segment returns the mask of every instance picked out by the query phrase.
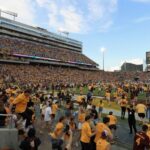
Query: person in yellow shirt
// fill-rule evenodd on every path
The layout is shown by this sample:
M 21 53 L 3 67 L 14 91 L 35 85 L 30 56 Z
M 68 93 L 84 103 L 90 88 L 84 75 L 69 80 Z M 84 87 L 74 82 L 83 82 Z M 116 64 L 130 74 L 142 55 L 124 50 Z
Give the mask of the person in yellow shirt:
M 60 138 L 62 137 L 64 126 L 65 121 L 65 117 L 60 117 L 59 122 L 57 123 L 53 133 L 50 133 L 50 135 L 53 136 L 51 137 L 55 139 Z
M 80 138 L 82 150 L 90 150 L 91 148 L 90 141 L 91 137 L 95 135 L 95 131 L 94 133 L 92 133 L 90 125 L 91 117 L 90 115 L 89 115 L 85 117 L 85 121 L 82 126 L 81 131 L 81 138 Z
M 81 95 L 77 97 L 77 103 L 82 104 L 84 98 L 85 97 Z
M 53 103 L 51 107 L 52 107 L 52 117 L 55 118 L 55 116 L 59 108 L 58 107 L 58 102 L 54 102 L 56 103 Z
M 85 119 L 86 113 L 85 113 L 83 108 L 80 108 L 78 115 L 78 129 L 81 130 L 82 126 L 83 122 L 84 124 Z
M 101 135 L 100 139 L 97 141 L 96 146 L 96 150 L 111 150 L 111 146 L 109 142 L 108 141 L 107 142 L 108 134 L 107 130 L 104 130 Z
M 50 133 L 52 145 L 52 149 L 60 149 L 61 150 L 62 148 L 63 140 L 61 139 L 64 135 L 64 126 L 66 119 L 66 118 L 62 116 L 63 117 L 60 117 L 59 121 L 56 125 L 56 128 L 55 126 L 54 132 Z
M 112 132 L 114 137 L 117 138 L 116 134 L 117 126 L 117 117 L 113 115 L 113 112 L 109 112 L 109 115 L 107 116 L 110 120 L 109 123 L 109 127 L 111 131 Z
M 25 112 L 25 111 L 27 107 L 27 103 L 29 102 L 29 98 L 31 91 L 30 90 L 26 90 L 21 94 L 20 94 L 16 97 L 12 103 L 12 105 L 15 105 L 16 106 L 15 111 L 17 113 L 21 113 Z
M 123 93 L 122 98 L 120 102 L 121 110 L 121 119 L 124 119 L 125 117 L 126 110 L 128 102 L 127 101 L 124 94 Z
M 113 136 L 111 131 L 108 126 L 109 126 L 110 119 L 108 117 L 104 117 L 103 119 L 103 123 L 97 123 L 96 128 L 96 135 L 94 140 L 95 144 L 96 144 L 99 139 L 101 135 L 104 130 L 107 130 L 108 134 L 108 137 L 111 141 L 113 138 Z
M 136 112 L 137 112 L 140 119 L 141 124 L 143 124 L 146 112 L 146 108 L 147 109 L 145 105 L 141 103 L 140 103 L 136 105 Z

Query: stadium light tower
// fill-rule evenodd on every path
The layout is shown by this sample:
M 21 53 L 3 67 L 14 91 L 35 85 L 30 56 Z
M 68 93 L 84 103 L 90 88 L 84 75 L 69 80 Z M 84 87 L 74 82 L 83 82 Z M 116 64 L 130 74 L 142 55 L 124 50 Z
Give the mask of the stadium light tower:
M 13 20 L 15 20 L 15 19 L 18 15 L 19 14 L 9 11 L 7 11 L 0 9 L 0 17 L 2 17 L 2 13 L 7 14 L 11 16 L 13 16 Z
M 106 49 L 107 48 L 103 47 L 99 50 L 102 52 L 103 58 L 103 72 L 105 69 L 105 61 L 104 54 L 106 50 Z

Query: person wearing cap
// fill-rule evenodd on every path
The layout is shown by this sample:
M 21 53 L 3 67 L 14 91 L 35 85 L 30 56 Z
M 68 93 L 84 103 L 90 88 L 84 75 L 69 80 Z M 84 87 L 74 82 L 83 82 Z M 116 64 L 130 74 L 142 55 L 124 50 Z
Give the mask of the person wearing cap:
M 142 127 L 142 131 L 136 133 L 135 137 L 134 138 L 133 150 L 142 150 L 149 149 L 150 147 L 150 140 L 147 134 L 148 128 L 148 126 L 147 125 L 143 125 Z
M 82 125 L 81 132 L 81 138 L 80 138 L 82 150 L 91 150 L 91 146 L 90 141 L 91 137 L 95 135 L 95 132 L 92 133 L 90 125 L 91 117 L 90 115 L 89 115 L 85 117 L 85 121 Z
M 96 146 L 96 150 L 110 150 L 111 149 L 111 145 L 110 144 L 107 140 L 108 136 L 108 134 L 107 130 L 104 130 L 101 135 L 100 139 L 97 141 Z

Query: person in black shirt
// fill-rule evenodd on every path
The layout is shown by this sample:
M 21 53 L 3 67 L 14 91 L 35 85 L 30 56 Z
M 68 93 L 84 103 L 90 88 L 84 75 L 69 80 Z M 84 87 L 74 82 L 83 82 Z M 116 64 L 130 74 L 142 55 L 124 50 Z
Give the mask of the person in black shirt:
M 94 118 L 94 124 L 96 125 L 98 121 L 98 114 L 96 110 L 96 106 L 94 104 L 92 107 L 91 113 L 93 114 Z
M 1 99 L 0 101 L 0 114 L 3 114 L 1 115 L 6 114 L 7 114 L 6 110 L 5 110 L 3 101 Z M 5 126 L 5 122 L 6 116 L 0 116 L 0 127 L 4 127 Z
M 38 148 L 41 143 L 40 139 L 36 137 L 36 132 L 34 128 L 31 128 L 28 133 L 28 136 L 21 142 L 20 146 L 19 146 L 21 150 L 38 150 Z
M 130 130 L 130 134 L 132 134 L 132 129 L 133 127 L 135 134 L 137 132 L 136 125 L 135 112 L 134 108 L 133 110 L 133 105 L 129 105 L 131 106 L 128 108 L 127 107 L 128 113 L 128 122 Z

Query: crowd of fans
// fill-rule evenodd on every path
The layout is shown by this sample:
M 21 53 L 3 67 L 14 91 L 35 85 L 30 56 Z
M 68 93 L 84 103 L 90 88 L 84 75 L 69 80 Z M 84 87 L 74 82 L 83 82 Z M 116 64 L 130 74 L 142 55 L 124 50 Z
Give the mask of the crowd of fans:
M 142 103 L 136 106 L 139 92 L 143 93 L 150 94 L 150 90 L 147 84 L 150 78 L 150 73 L 140 72 L 106 72 L 98 70 L 96 71 L 65 67 L 45 65 L 17 64 L 10 64 L 4 63 L 0 65 L 0 114 L 7 114 L 12 115 L 11 125 L 18 129 L 18 135 L 21 137 L 18 146 L 23 150 L 37 150 L 42 141 L 36 136 L 36 128 L 38 128 L 38 132 L 42 134 L 45 129 L 49 138 L 53 149 L 63 150 L 71 150 L 73 146 L 79 149 L 80 142 L 82 150 L 110 150 L 112 145 L 117 138 L 116 132 L 117 126 L 117 118 L 111 111 L 109 114 L 102 118 L 102 112 L 104 107 L 105 107 L 102 99 L 95 104 L 94 105 L 93 92 L 97 87 L 100 93 L 103 91 L 109 107 L 111 107 L 111 101 L 115 101 L 116 105 L 120 105 L 121 109 L 121 119 L 125 119 L 125 113 L 128 112 L 128 122 L 130 130 L 130 134 L 133 134 L 133 128 L 135 133 L 135 137 L 133 149 L 143 150 L 146 148 L 150 148 L 150 129 L 148 132 L 148 127 L 145 123 L 145 116 L 147 111 L 150 117 L 150 111 L 149 106 Z M 5 36 L 0 36 L 0 55 L 4 55 L 6 59 L 8 55 L 19 54 L 43 57 L 60 60 L 64 62 L 67 61 L 81 62 L 95 65 L 95 63 L 87 57 L 81 53 L 58 48 L 29 41 L 16 38 L 12 38 Z M 0 128 L 7 127 L 10 123 L 10 118 L 6 116 L 0 116 Z M 80 89 L 80 95 L 75 97 L 73 91 L 70 92 L 66 85 L 74 87 L 78 86 Z M 139 116 L 143 131 L 137 133 L 135 113 Z M 83 96 L 83 84 L 88 87 L 87 97 Z M 57 85 L 61 85 L 67 87 L 63 89 L 54 90 Z M 15 59 L 15 57 L 8 57 L 11 59 Z M 58 114 L 62 115 L 57 119 Z M 136 141 L 140 139 L 140 143 Z M 75 105 L 77 108 L 73 109 Z
M 1 64 L 0 66 L 0 70 L 1 84 L 6 82 L 18 84 L 29 84 L 27 83 L 34 84 L 41 84 L 45 85 L 52 84 L 52 83 L 56 85 L 61 83 L 62 84 L 75 84 L 77 85 L 83 83 L 87 84 L 87 83 L 91 82 L 96 83 L 100 81 L 108 82 L 127 81 L 133 81 L 137 80 L 145 83 L 149 82 L 150 77 L 150 73 L 146 73 L 142 72 L 137 73 L 131 72 L 133 73 L 114 73 L 99 71 L 81 70 L 76 68 L 64 67 L 48 66 L 38 65 L 34 65 L 6 64 Z
M 64 62 L 69 61 L 73 62 L 77 62 L 91 64 L 95 65 L 95 62 L 91 60 L 83 54 L 78 52 L 74 52 L 70 50 L 68 50 L 64 48 L 55 47 L 51 46 L 48 46 L 34 42 L 26 41 L 28 40 L 23 40 L 16 38 L 11 38 L 2 36 L 1 38 L 0 36 L 0 53 L 7 54 L 20 54 L 33 56 L 44 57 L 59 60 Z
M 17 65 L 1 64 L 0 67 L 0 76 L 4 81 L 21 84 L 25 84 L 29 83 L 36 84 L 48 84 L 52 83 L 56 84 L 58 83 L 69 84 L 73 83 L 75 84 L 84 83 L 84 82 L 86 83 L 91 80 L 91 81 L 96 82 L 99 80 L 100 80 L 102 73 L 98 71 L 97 72 L 81 70 L 76 69 L 72 68 L 57 67 L 49 66 L 43 66 L 35 65 L 37 66 L 25 65 Z
M 103 110 L 105 107 L 104 100 L 102 99 L 96 103 L 94 101 L 93 92 L 95 88 L 95 84 L 89 84 L 88 89 L 91 94 L 90 97 L 88 93 L 87 96 L 82 95 L 82 89 L 80 95 L 76 96 L 76 97 L 69 92 L 67 87 L 65 90 L 59 90 L 54 94 L 45 89 L 41 87 L 37 87 L 31 86 L 26 88 L 29 88 L 22 91 L 21 86 L 16 87 L 15 85 L 0 89 L 0 114 L 11 114 L 13 118 L 10 123 L 10 118 L 6 116 L 0 116 L 0 127 L 3 128 L 7 126 L 11 123 L 11 126 L 18 129 L 19 140 L 18 145 L 22 150 L 37 150 L 41 143 L 41 139 L 36 136 L 36 128 L 38 133 L 43 134 L 47 134 L 44 136 L 49 136 L 49 141 L 52 145 L 52 149 L 64 150 L 72 150 L 72 146 L 77 149 L 88 150 L 101 150 L 102 148 L 105 150 L 111 150 L 111 144 L 113 144 L 117 141 L 118 137 L 117 130 L 118 119 L 111 111 L 103 117 L 102 114 Z M 133 134 L 132 128 L 134 129 L 135 137 L 133 141 L 133 150 L 140 149 L 138 150 L 143 150 L 150 147 L 150 133 L 149 124 L 145 124 L 146 109 L 150 109 L 146 105 L 141 103 L 137 104 L 130 101 L 135 98 L 139 92 L 139 91 L 143 92 L 148 90 L 148 86 L 144 84 L 133 83 L 130 85 L 127 83 L 104 83 L 102 84 L 98 84 L 96 88 L 103 88 L 105 92 L 105 97 L 109 104 L 112 98 L 111 95 L 111 91 L 114 90 L 114 97 L 117 101 L 116 105 L 120 105 L 122 113 L 121 114 L 121 119 L 125 119 L 125 113 L 128 112 L 128 121 L 130 130 L 130 134 Z M 136 122 L 135 113 L 137 113 L 140 119 L 143 131 L 138 132 Z M 131 95 L 130 99 L 127 94 L 133 94 L 133 98 Z M 140 143 L 135 142 L 140 138 Z

